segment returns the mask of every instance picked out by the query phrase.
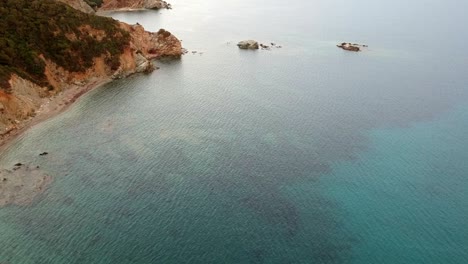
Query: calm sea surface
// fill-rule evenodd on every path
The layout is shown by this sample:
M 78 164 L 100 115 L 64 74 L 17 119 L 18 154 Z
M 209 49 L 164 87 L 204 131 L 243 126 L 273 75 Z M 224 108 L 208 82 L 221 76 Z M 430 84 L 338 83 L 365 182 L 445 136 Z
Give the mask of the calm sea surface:
M 65 112 L 29 130 L 0 156 L 0 167 L 10 168 L 16 161 L 39 165 L 55 179 L 49 189 L 30 206 L 12 206 L 0 209 L 0 263 L 20 264 L 39 263 L 240 263 L 466 264 L 468 260 L 468 68 L 467 1 L 417 0 L 413 1 L 337 0 L 249 0 L 172 0 L 173 10 L 107 14 L 128 23 L 138 22 L 154 32 L 163 27 L 178 36 L 190 52 L 180 61 L 159 63 L 161 69 L 149 75 L 138 75 L 106 85 L 87 94 Z M 240 51 L 235 45 L 238 41 L 251 38 L 267 43 L 274 42 L 284 47 L 268 51 Z M 344 41 L 368 44 L 370 49 L 360 53 L 345 52 L 334 46 Z M 38 157 L 43 150 L 49 152 L 48 156 Z

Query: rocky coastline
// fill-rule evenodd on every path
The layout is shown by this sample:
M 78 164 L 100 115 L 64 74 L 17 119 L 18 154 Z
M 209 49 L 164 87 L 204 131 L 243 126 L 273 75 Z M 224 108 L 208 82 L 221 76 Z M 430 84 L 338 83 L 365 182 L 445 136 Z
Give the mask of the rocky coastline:
M 104 0 L 99 7 L 92 7 L 87 3 L 83 0 L 55 0 L 64 3 L 79 11 L 90 14 L 93 14 L 100 11 L 128 11 L 137 10 L 152 9 L 156 10 L 161 9 L 172 9 L 171 4 L 163 0 Z
M 130 34 L 130 42 L 128 46 L 120 56 L 120 67 L 114 71 L 106 62 L 103 56 L 94 58 L 92 67 L 83 72 L 70 72 L 60 67 L 52 61 L 43 58 L 46 65 L 45 72 L 48 81 L 52 87 L 42 87 L 31 81 L 14 74 L 9 81 L 11 88 L 8 93 L 0 89 L 0 152 L 7 143 L 26 129 L 62 111 L 83 94 L 97 87 L 114 79 L 124 78 L 135 73 L 145 73 L 153 71 L 155 68 L 153 60 L 161 58 L 168 58 L 179 59 L 183 53 L 181 43 L 174 35 L 163 29 L 157 32 L 148 32 L 140 24 L 130 25 L 119 21 L 119 26 Z M 89 35 L 99 35 L 91 28 L 87 28 Z M 80 1 L 73 1 L 77 6 L 86 7 L 78 2 Z

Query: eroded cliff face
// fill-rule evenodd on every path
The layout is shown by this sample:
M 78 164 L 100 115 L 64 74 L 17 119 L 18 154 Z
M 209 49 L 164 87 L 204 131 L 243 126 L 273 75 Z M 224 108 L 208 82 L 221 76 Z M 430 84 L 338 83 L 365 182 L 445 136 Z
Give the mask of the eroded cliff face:
M 0 135 L 8 133 L 15 129 L 20 121 L 34 116 L 36 111 L 40 106 L 43 100 L 42 99 L 47 93 L 43 88 L 27 80 L 21 78 L 16 75 L 13 75 L 10 81 L 14 93 L 8 94 L 1 90 L 0 91 Z
M 56 0 L 58 1 L 66 4 L 72 7 L 77 10 L 90 14 L 95 13 L 94 9 L 85 2 L 86 1 L 80 0 Z
M 132 41 L 131 42 L 132 48 L 139 50 L 148 58 L 152 59 L 155 58 L 161 58 L 165 57 L 176 58 L 180 58 L 182 54 L 182 48 L 180 40 L 169 32 L 163 29 L 159 30 L 157 33 L 149 32 L 145 31 L 141 25 L 129 25 L 121 22 L 121 27 L 125 30 L 130 33 Z
M 22 121 L 34 117 L 38 111 L 43 111 L 44 106 L 52 102 L 51 98 L 60 94 L 68 89 L 75 89 L 78 91 L 74 96 L 78 96 L 80 89 L 84 90 L 89 89 L 90 85 L 107 80 L 126 77 L 131 74 L 139 72 L 151 72 L 154 68 L 151 59 L 165 57 L 179 58 L 182 53 L 182 49 L 180 41 L 174 36 L 163 31 L 156 33 L 146 32 L 143 27 L 139 25 L 129 25 L 124 23 L 120 23 L 121 28 L 130 33 L 131 39 L 129 44 L 120 56 L 120 67 L 116 70 L 112 70 L 111 66 L 106 61 L 105 56 L 94 58 L 92 67 L 88 68 L 85 72 L 70 72 L 64 69 L 53 62 L 41 56 L 46 65 L 45 70 L 45 74 L 51 87 L 41 87 L 30 81 L 13 74 L 9 82 L 11 86 L 10 92 L 7 93 L 0 89 L 0 141 L 22 126 Z M 90 27 L 85 27 L 89 34 L 95 36 L 102 34 L 102 31 L 98 32 Z
M 117 10 L 122 9 L 126 10 L 133 9 L 155 9 L 170 8 L 171 6 L 166 1 L 160 0 L 105 0 L 102 5 L 99 9 L 104 11 L 109 10 Z

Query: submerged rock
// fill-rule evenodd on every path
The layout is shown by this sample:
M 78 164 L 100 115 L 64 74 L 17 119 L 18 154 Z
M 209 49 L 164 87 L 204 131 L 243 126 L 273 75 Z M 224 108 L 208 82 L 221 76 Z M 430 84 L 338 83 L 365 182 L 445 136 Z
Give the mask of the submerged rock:
M 15 167 L 11 170 L 0 170 L 0 207 L 11 205 L 26 205 L 32 203 L 35 198 L 40 194 L 45 191 L 53 179 L 41 171 L 38 167 L 20 166 L 18 167 L 15 163 Z
M 259 49 L 259 45 L 257 41 L 253 40 L 246 40 L 238 43 L 237 46 L 241 49 Z

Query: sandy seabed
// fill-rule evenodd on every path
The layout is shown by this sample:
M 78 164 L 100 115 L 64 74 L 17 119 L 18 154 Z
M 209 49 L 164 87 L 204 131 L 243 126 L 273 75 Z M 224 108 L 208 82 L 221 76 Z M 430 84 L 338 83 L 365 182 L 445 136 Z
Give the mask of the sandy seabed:
M 45 191 L 52 181 L 52 177 L 46 174 L 37 166 L 31 166 L 22 165 L 17 164 L 11 169 L 0 170 L 0 207 L 4 207 L 10 205 L 27 205 L 33 202 L 34 199 L 40 194 Z

